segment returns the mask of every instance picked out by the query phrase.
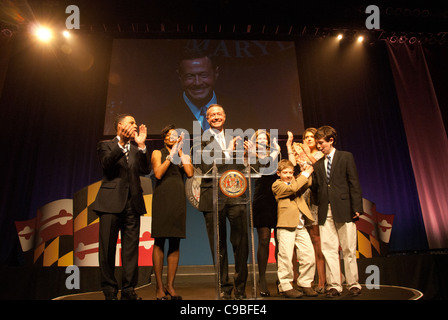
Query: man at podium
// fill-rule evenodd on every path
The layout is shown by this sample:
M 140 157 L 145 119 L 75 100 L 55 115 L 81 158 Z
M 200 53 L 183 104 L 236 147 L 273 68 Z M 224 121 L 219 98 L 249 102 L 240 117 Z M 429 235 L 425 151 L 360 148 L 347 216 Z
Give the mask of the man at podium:
M 220 293 L 220 298 L 225 299 L 230 299 L 233 290 L 235 299 L 243 299 L 246 297 L 245 290 L 248 274 L 247 262 L 249 249 L 248 244 L 248 231 L 246 205 L 241 203 L 241 199 L 229 197 L 221 197 L 218 203 L 219 235 L 219 269 L 221 282 Z M 217 104 L 213 104 L 208 108 L 206 116 L 208 122 L 211 127 L 202 134 L 203 139 L 201 143 L 202 156 L 202 160 L 199 166 L 203 173 L 211 172 L 212 164 L 204 158 L 210 156 L 210 154 L 205 154 L 204 149 L 212 150 L 216 159 L 219 152 L 223 159 L 230 157 L 236 143 L 241 137 L 225 136 L 224 127 L 226 116 L 223 106 Z M 215 260 L 214 245 L 215 234 L 213 217 L 214 213 L 213 200 L 213 178 L 203 178 L 201 184 L 201 194 L 198 207 L 199 211 L 203 212 L 212 255 Z M 230 225 L 230 241 L 234 252 L 235 268 L 235 272 L 233 282 L 229 280 L 227 247 L 226 234 L 226 217 Z

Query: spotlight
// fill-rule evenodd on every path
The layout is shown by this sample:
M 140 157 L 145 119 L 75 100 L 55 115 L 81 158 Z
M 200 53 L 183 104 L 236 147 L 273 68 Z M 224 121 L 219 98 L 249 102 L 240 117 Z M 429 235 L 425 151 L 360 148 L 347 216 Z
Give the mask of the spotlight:
M 411 37 L 409 40 L 409 44 L 413 44 L 417 42 L 417 38 L 415 37 Z
M 338 40 L 342 40 L 343 39 L 343 35 L 341 34 L 340 33 L 337 37 Z
M 66 30 L 62 32 L 63 36 L 68 39 L 68 37 L 69 39 L 71 35 L 69 31 Z
M 421 13 L 421 16 L 424 18 L 426 18 L 430 16 L 430 11 L 428 9 L 424 9 Z
M 48 43 L 46 42 L 48 42 L 52 39 L 53 35 L 51 30 L 49 28 L 40 26 L 34 30 L 34 33 L 40 41 Z
M 362 36 L 358 36 L 357 41 L 358 43 L 362 43 L 364 41 L 364 37 Z
M 11 38 L 13 34 L 13 32 L 9 29 L 2 29 L 1 32 L 5 38 Z

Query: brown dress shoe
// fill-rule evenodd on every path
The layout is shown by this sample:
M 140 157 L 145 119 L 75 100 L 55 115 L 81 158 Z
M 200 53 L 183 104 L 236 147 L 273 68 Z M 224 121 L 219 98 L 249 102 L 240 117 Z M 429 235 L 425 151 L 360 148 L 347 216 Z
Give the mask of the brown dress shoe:
M 302 297 L 303 294 L 300 292 L 294 289 L 290 289 L 290 290 L 282 292 L 280 292 L 280 296 L 281 295 L 285 298 L 291 298 L 293 299 Z
M 318 296 L 318 293 L 310 287 L 302 287 L 301 289 L 304 295 L 310 297 L 314 297 Z
M 327 291 L 326 296 L 328 298 L 333 298 L 341 295 L 338 291 L 337 289 L 333 288 L 332 288 Z
M 349 289 L 349 294 L 352 296 L 357 296 L 361 294 L 361 289 L 356 287 L 353 287 Z

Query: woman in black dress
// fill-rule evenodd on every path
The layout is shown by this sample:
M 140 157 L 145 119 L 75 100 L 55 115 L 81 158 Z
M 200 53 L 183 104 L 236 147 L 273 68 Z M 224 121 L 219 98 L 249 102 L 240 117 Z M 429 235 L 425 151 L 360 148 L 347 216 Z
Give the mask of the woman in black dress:
M 162 130 L 162 136 L 165 145 L 163 149 L 153 151 L 151 161 L 155 176 L 156 182 L 152 202 L 152 226 L 151 235 L 155 239 L 153 251 L 153 264 L 156 281 L 156 298 L 159 300 L 167 300 L 169 295 L 173 299 L 181 299 L 181 297 L 176 295 L 174 288 L 174 280 L 177 270 L 179 259 L 179 253 L 180 239 L 186 238 L 186 198 L 185 191 L 184 176 L 191 177 L 194 173 L 192 164 L 188 155 L 183 154 L 182 148 L 183 144 L 183 134 L 179 137 L 175 129 L 174 125 L 169 125 Z M 164 256 L 164 247 L 167 239 L 169 243 L 169 247 L 167 255 L 168 272 L 167 273 L 167 283 L 166 288 L 163 284 L 162 279 L 162 275 Z
M 253 202 L 253 216 L 254 226 L 257 230 L 258 241 L 257 258 L 259 273 L 259 281 L 260 295 L 265 297 L 270 295 L 266 281 L 266 272 L 269 255 L 269 247 L 271 239 L 271 229 L 276 229 L 277 219 L 277 203 L 272 191 L 272 185 L 278 178 L 276 173 L 277 169 L 277 163 L 280 152 L 280 147 L 275 139 L 271 142 L 270 134 L 264 130 L 258 130 L 250 140 L 255 147 L 256 157 L 257 161 L 255 166 L 263 176 L 255 180 L 255 188 Z

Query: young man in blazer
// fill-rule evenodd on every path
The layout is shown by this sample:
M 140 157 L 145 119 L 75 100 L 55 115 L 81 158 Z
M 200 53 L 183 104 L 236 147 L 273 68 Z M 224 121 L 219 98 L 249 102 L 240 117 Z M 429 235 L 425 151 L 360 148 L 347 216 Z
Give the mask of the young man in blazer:
M 140 299 L 134 291 L 138 278 L 138 260 L 140 221 L 140 217 L 146 210 L 140 179 L 140 175 L 150 174 L 150 164 L 145 142 L 147 134 L 147 129 L 145 125 L 140 125 L 139 129 L 132 115 L 125 114 L 117 117 L 115 121 L 115 127 L 117 131 L 117 136 L 111 140 L 99 142 L 97 149 L 103 172 L 102 182 L 92 208 L 99 215 L 99 261 L 101 276 L 101 287 L 107 300 L 117 300 L 118 284 L 114 274 L 115 266 L 116 245 L 119 231 L 121 231 L 121 257 L 123 269 L 121 295 L 121 300 L 135 300 Z
M 358 281 L 358 270 L 356 258 L 357 238 L 356 225 L 354 221 L 363 211 L 362 194 L 356 166 L 353 155 L 349 152 L 336 150 L 334 146 L 336 142 L 337 133 L 335 129 L 329 126 L 322 126 L 315 134 L 315 138 L 318 149 L 324 153 L 323 157 L 314 164 L 313 189 L 317 193 L 318 203 L 318 221 L 321 238 L 322 251 L 326 262 L 327 296 L 331 298 L 340 295 L 342 291 L 339 253 L 339 244 L 342 249 L 344 262 L 345 276 L 350 295 L 355 296 L 361 294 L 361 287 Z
M 294 166 L 290 160 L 284 159 L 279 162 L 277 173 L 280 178 L 273 183 L 272 190 L 278 204 L 277 217 L 278 261 L 278 275 L 279 283 L 278 287 L 280 294 L 287 298 L 299 298 L 304 294 L 307 296 L 317 296 L 318 294 L 312 288 L 315 272 L 315 255 L 313 245 L 308 231 L 305 227 L 305 220 L 314 221 L 313 217 L 303 196 L 304 192 L 311 186 L 313 167 L 309 166 L 302 171 L 295 179 L 294 174 Z M 296 284 L 300 287 L 302 292 L 295 290 L 292 285 L 294 276 L 292 259 L 294 250 L 297 250 L 297 255 L 299 262 L 299 276 Z

